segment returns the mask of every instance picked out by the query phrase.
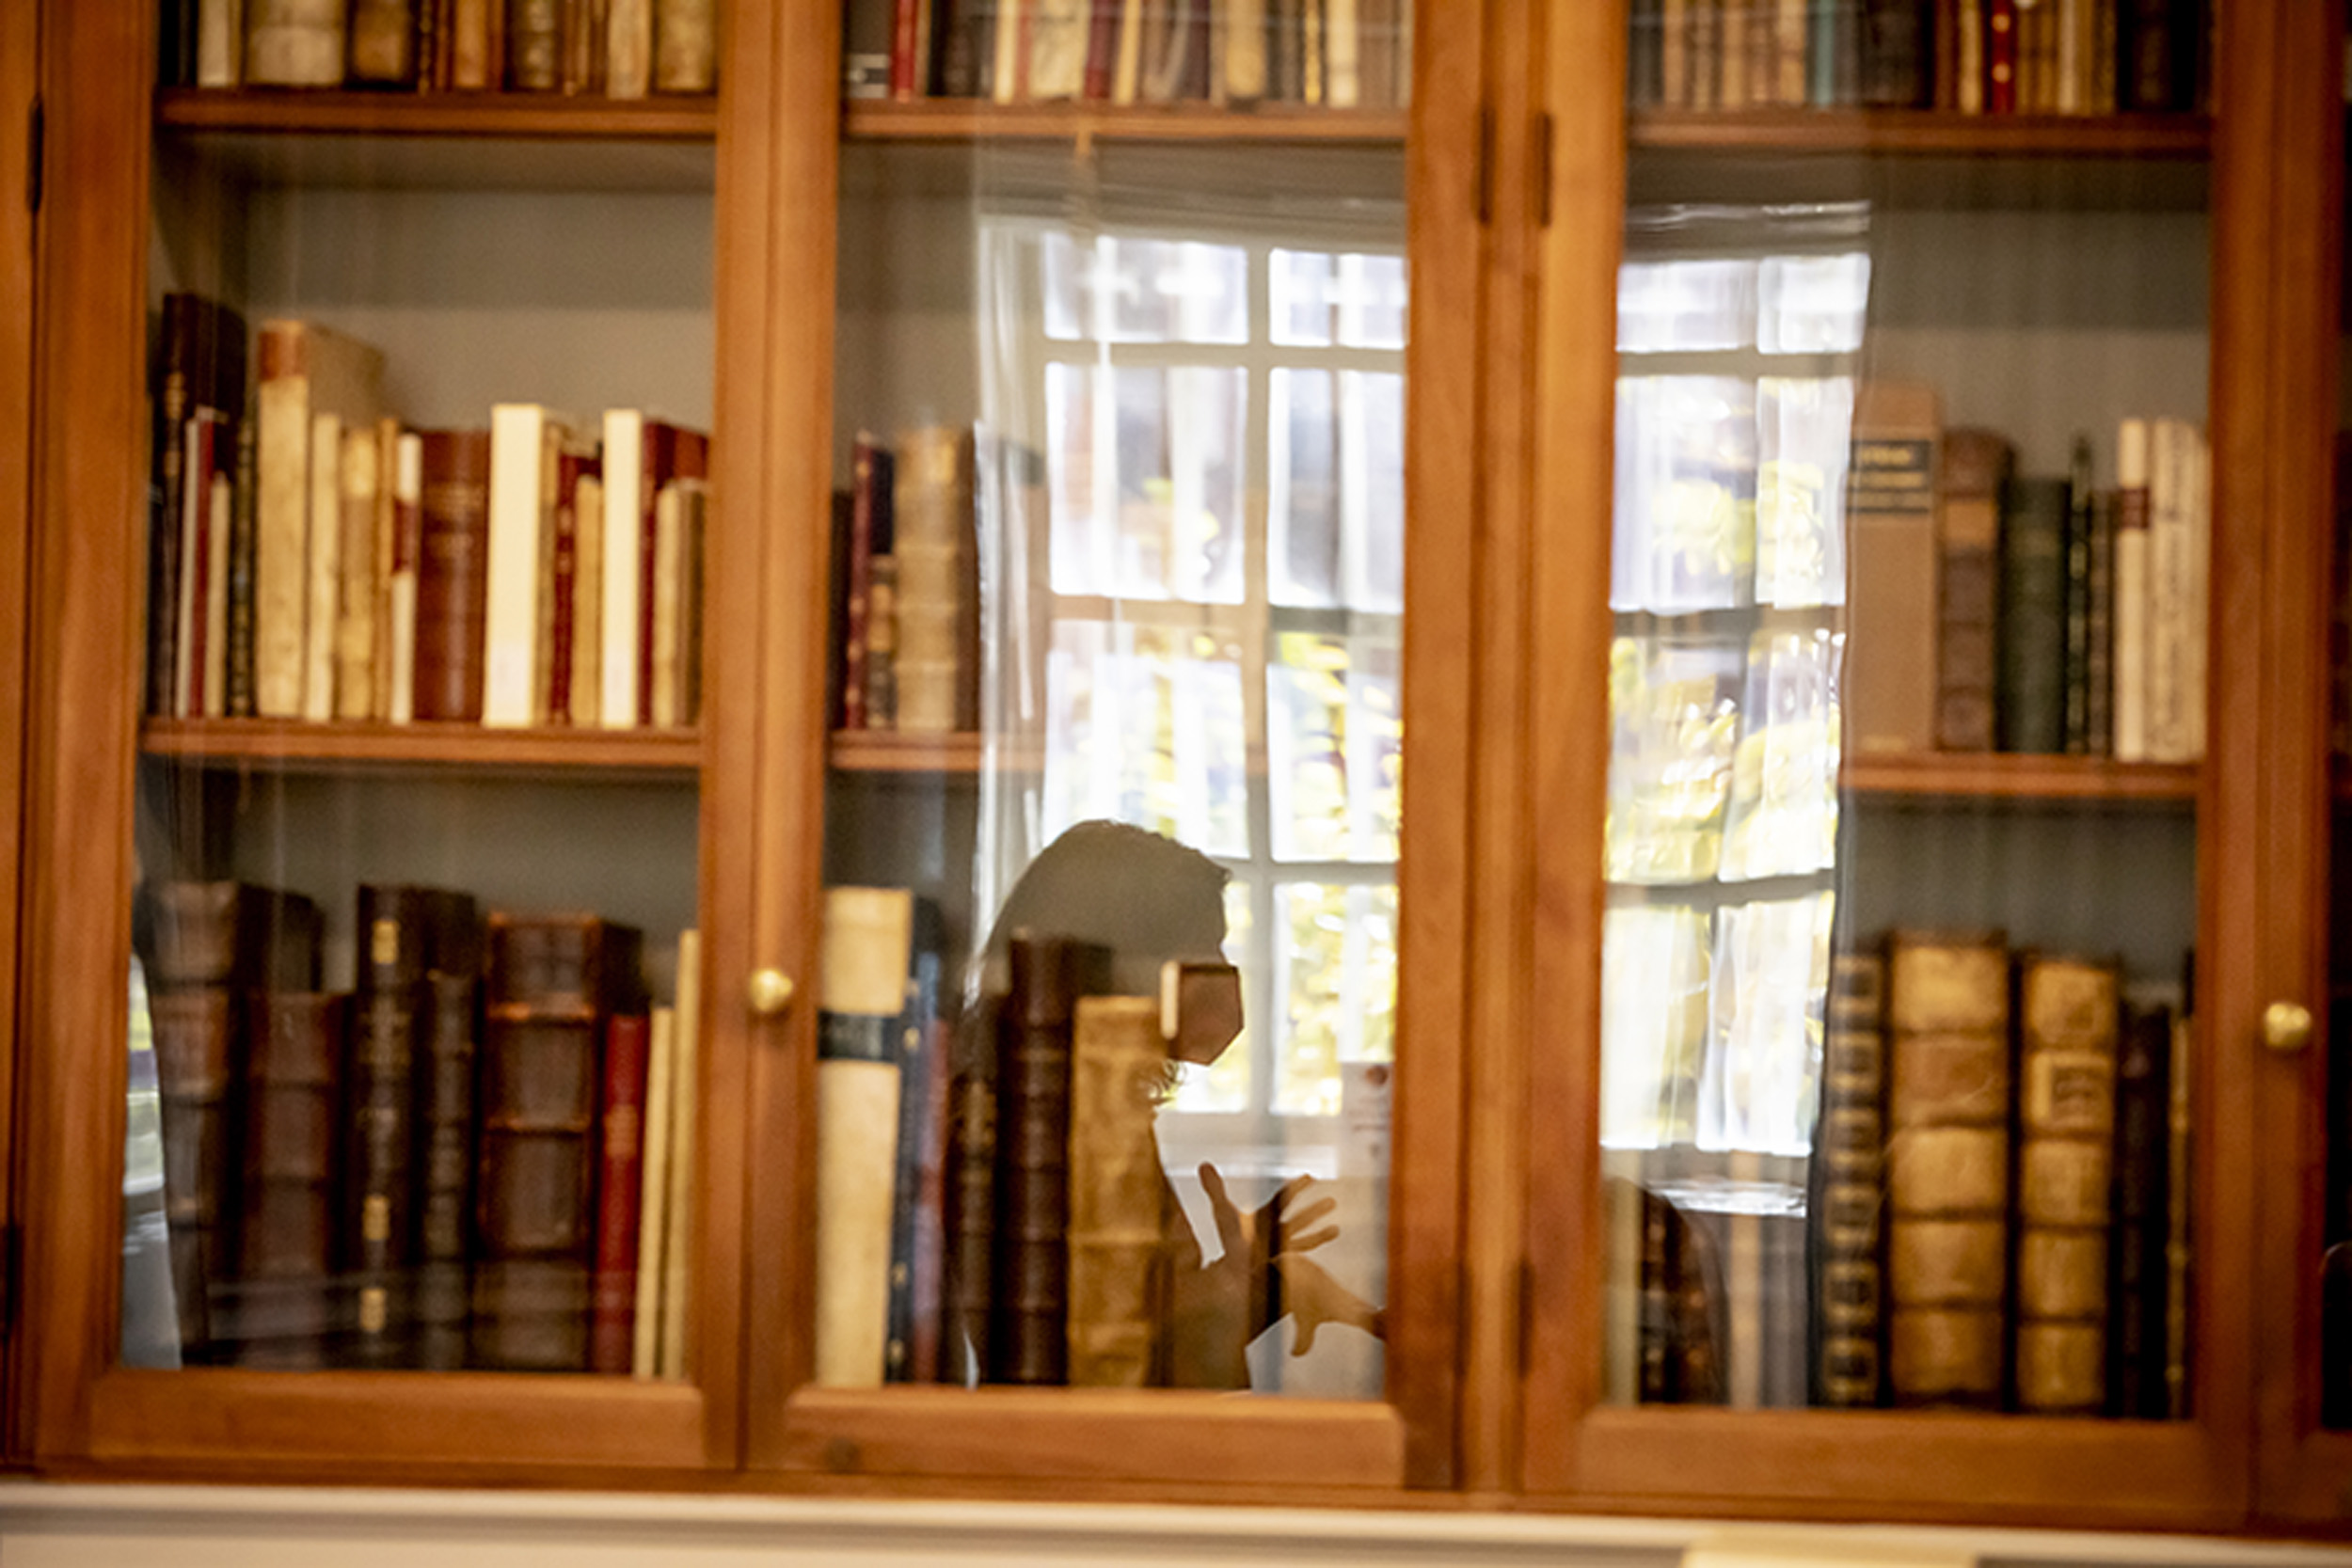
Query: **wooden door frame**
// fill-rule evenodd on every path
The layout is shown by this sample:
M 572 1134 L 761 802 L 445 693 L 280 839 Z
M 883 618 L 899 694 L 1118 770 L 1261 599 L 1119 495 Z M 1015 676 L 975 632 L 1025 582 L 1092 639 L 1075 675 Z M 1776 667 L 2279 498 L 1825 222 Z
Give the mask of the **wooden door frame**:
M 1739 1412 L 1712 1407 L 1613 1407 L 1602 1402 L 1601 1352 L 1609 1249 L 1598 1160 L 1601 867 L 1610 726 L 1606 685 L 1615 359 L 1613 325 L 1629 155 L 1624 85 L 1629 4 L 1553 5 L 1545 103 L 1558 128 L 1551 171 L 1554 223 L 1542 241 L 1542 320 L 1535 411 L 1534 665 L 1548 673 L 1534 694 L 1529 784 L 1544 832 L 1535 878 L 1530 1019 L 1542 1021 L 1531 1049 L 1526 1101 L 1531 1162 L 1526 1248 L 1531 1280 L 1522 1484 L 1537 1505 L 1724 1515 L 2226 1528 L 2243 1522 L 2249 1494 L 2250 1286 L 2251 1100 L 2243 1043 L 2252 1027 L 2260 930 L 2253 885 L 2253 703 L 2213 704 L 2209 759 L 2200 780 L 2198 1113 L 2210 1130 L 2198 1142 L 2195 1419 L 2185 1424 L 1993 1418 L 1898 1411 Z M 2262 116 L 2243 111 L 2265 96 L 2275 46 L 2265 7 L 2228 7 L 2216 99 L 2241 107 L 2214 131 L 2211 205 L 2215 512 L 2228 602 L 2216 610 L 2217 628 L 2244 626 L 2243 597 L 2261 582 L 2266 481 L 2260 434 L 2264 367 L 2257 285 L 2269 264 L 2269 166 Z M 2216 634 L 2214 690 L 2254 690 L 2253 652 Z

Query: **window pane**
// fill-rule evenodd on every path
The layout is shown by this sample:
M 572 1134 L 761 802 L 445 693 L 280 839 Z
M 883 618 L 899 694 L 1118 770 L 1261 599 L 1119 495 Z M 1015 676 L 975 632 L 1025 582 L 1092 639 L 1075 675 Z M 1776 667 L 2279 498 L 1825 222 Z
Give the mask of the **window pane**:
M 1708 1027 L 1708 989 L 1710 957 L 1705 914 L 1692 907 L 1634 904 L 1609 910 L 1604 916 L 1602 969 L 1602 1098 L 1600 1140 L 1605 1148 L 1655 1148 L 1690 1141 L 1694 1130 L 1698 1073 Z
M 1785 256 L 1763 258 L 1760 273 L 1756 345 L 1766 354 L 1844 353 L 1860 348 L 1869 283 L 1869 257 L 1862 253 L 1819 257 Z
M 1351 609 L 1397 614 L 1403 609 L 1404 543 L 1403 441 L 1404 377 L 1400 374 L 1347 371 L 1341 377 L 1341 439 L 1346 478 L 1344 513 L 1353 561 L 1348 599 Z
M 1047 839 L 1083 819 L 1111 818 L 1147 827 L 1214 855 L 1241 858 L 1249 855 L 1246 750 L 1239 649 L 1211 632 L 1097 621 L 1057 622 L 1048 667 L 1044 799 Z
M 1277 249 L 1272 253 L 1270 272 L 1271 341 L 1279 346 L 1327 346 L 1332 340 L 1328 297 L 1335 258 L 1326 253 Z
M 1622 377 L 1617 390 L 1613 609 L 1670 614 L 1739 606 L 1749 601 L 1755 561 L 1756 419 L 1754 383 L 1726 376 Z
M 1280 860 L 1346 860 L 1382 863 L 1395 858 L 1401 817 L 1401 749 L 1396 648 L 1369 641 L 1285 632 L 1277 638 L 1274 662 L 1268 670 L 1268 775 L 1274 855 Z
M 1277 902 L 1284 926 L 1278 959 L 1278 987 L 1285 1027 L 1279 1047 L 1274 1110 L 1283 1114 L 1335 1115 L 1341 1110 L 1343 1062 L 1391 1061 L 1393 1051 L 1395 896 L 1393 885 L 1338 886 L 1317 883 L 1288 883 L 1277 887 Z
M 1618 347 L 1622 354 L 1709 351 L 1746 347 L 1755 341 L 1758 269 L 1753 260 L 1678 260 L 1621 265 L 1618 304 Z
M 1272 420 L 1268 434 L 1275 491 L 1269 499 L 1269 594 L 1276 604 L 1323 608 L 1340 603 L 1340 527 L 1335 419 L 1336 377 L 1327 371 L 1278 369 L 1271 374 Z
M 1043 234 L 1040 254 L 1042 277 L 1043 313 L 1047 337 L 1057 341 L 1073 341 L 1088 335 L 1087 302 L 1090 296 L 1089 274 L 1093 256 L 1092 248 L 1063 230 Z
M 1796 379 L 1767 377 L 1757 382 L 1756 603 L 1786 608 L 1843 603 L 1845 577 L 1843 544 L 1846 481 L 1851 445 L 1854 389 L 1851 378 Z
M 1613 642 L 1611 671 L 1613 741 L 1605 845 L 1606 877 L 1614 883 L 1659 884 L 1712 879 L 1721 861 L 1724 807 L 1729 795 L 1744 650 L 1704 638 L 1619 637 Z
M 1112 342 L 1242 343 L 1248 341 L 1248 253 L 1237 247 L 1186 242 L 1106 238 L 1101 242 L 1099 277 L 1108 298 L 1105 336 Z

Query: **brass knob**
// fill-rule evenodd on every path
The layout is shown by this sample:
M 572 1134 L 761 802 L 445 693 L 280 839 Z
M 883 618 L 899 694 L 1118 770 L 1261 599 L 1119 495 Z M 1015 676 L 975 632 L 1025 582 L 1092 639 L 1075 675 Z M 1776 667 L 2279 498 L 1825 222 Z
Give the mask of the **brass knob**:
M 2309 1008 L 2297 1003 L 2280 1001 L 2269 1005 L 2263 1014 L 2263 1037 L 2265 1044 L 2272 1051 L 2284 1054 L 2299 1053 L 2310 1044 L 2314 1022 Z
M 747 985 L 747 1001 L 752 1013 L 760 1017 L 771 1017 L 781 1014 L 789 1005 L 797 990 L 791 978 L 776 968 L 762 968 L 752 973 Z

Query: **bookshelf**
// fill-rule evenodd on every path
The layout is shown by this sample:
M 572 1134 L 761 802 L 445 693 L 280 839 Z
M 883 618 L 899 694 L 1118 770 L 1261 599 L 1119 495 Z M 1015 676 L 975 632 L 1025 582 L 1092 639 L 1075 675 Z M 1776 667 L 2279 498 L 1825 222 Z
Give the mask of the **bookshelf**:
M 2341 19 L 2223 6 L 2215 111 L 2076 117 L 1879 109 L 1627 109 L 1629 0 L 1463 14 L 1417 32 L 1410 109 L 865 100 L 842 95 L 843 19 L 831 8 L 726 4 L 717 93 L 630 103 L 559 95 L 153 89 L 150 0 L 83 0 L 44 19 L 48 152 L 35 343 L 39 423 L 27 571 L 24 703 L 19 847 L 11 1210 L 26 1227 L 9 1457 L 41 1477 L 1457 1509 L 2271 1533 L 2334 1530 L 2350 1439 L 2320 1419 L 2322 1194 L 2332 1053 L 2248 1047 L 2268 1003 L 2328 990 L 2330 782 L 2322 691 L 2332 589 L 2308 563 L 2327 527 L 2340 356 Z M 1836 202 L 1875 274 L 1860 346 L 1661 351 L 1661 376 L 1909 378 L 1940 388 L 1944 425 L 2001 429 L 2026 474 L 2056 474 L 2080 427 L 2110 485 L 2122 417 L 2194 420 L 2212 435 L 2214 637 L 2201 761 L 1851 749 L 1818 781 L 1836 811 L 1828 863 L 1707 883 L 1705 910 L 1831 892 L 1856 923 L 2001 924 L 2014 942 L 2124 950 L 2137 980 L 2196 947 L 2191 1408 L 2178 1420 L 1640 1402 L 1610 1381 L 1628 1260 L 1603 1148 L 1613 917 L 1682 895 L 1608 877 L 1609 784 L 1611 603 L 1622 261 L 1703 251 L 1644 211 Z M 119 1347 L 126 1101 L 124 985 L 141 877 L 164 868 L 292 882 L 322 905 L 329 972 L 355 962 L 360 883 L 460 884 L 489 905 L 579 908 L 705 943 L 698 968 L 656 956 L 644 978 L 702 1024 L 682 1361 L 659 1377 L 124 1365 Z M 1028 863 L 1070 822 L 1146 815 L 1221 864 L 1249 1045 L 1186 1085 L 1161 1152 L 1194 1232 L 1214 1228 L 1202 1159 L 1252 1208 L 1300 1169 L 1338 1202 L 1327 1272 L 1387 1316 L 1381 1342 L 1339 1323 L 1297 1367 L 1267 1339 L 1240 1374 L 1282 1398 L 1147 1387 L 818 1386 L 820 1159 L 828 1142 L 822 909 L 832 887 L 911 888 L 938 907 L 946 995 Z M 714 436 L 700 721 L 631 730 L 151 716 L 142 696 L 152 441 L 146 373 L 156 306 L 179 288 L 323 320 L 384 345 L 400 411 L 423 429 L 480 424 L 493 400 L 662 410 Z M 834 495 L 854 489 L 854 442 L 983 425 L 1004 435 L 956 515 L 991 546 L 993 736 L 841 728 L 834 705 Z M 1764 1250 L 1744 1220 L 1791 1217 L 1804 1152 L 1706 1149 L 1677 1180 L 1719 1182 L 1705 1222 L 1751 1284 Z M 1743 644 L 1764 620 L 1733 609 L 1678 626 Z M 1117 893 L 1122 914 L 1175 900 L 1150 881 Z

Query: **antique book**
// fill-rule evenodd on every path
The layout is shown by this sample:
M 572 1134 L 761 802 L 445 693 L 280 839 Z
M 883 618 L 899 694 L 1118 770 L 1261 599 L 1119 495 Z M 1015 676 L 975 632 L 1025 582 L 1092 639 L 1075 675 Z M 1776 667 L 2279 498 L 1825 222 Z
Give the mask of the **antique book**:
M 698 719 L 703 539 L 707 520 L 707 483 L 699 477 L 680 479 L 662 487 L 657 496 L 655 568 L 652 585 L 651 722 L 658 727 L 690 726 Z
M 897 671 L 898 617 L 898 564 L 896 556 L 879 553 L 870 561 L 864 655 L 866 726 L 879 731 L 898 729 Z
M 2011 477 L 2002 484 L 1998 547 L 2000 577 L 1994 713 L 1997 748 L 2003 752 L 2054 754 L 2065 750 L 2067 666 L 2066 616 L 2068 485 L 2064 479 Z
M 612 0 L 608 17 L 607 54 L 605 71 L 605 95 L 614 99 L 635 99 L 646 96 L 651 91 L 654 46 L 654 0 Z
M 542 613 L 551 607 L 550 566 L 541 559 L 543 550 L 551 550 L 554 536 L 559 456 L 573 440 L 569 420 L 538 404 L 510 403 L 492 406 L 485 588 L 484 674 L 481 721 L 488 726 L 525 727 L 547 721 L 547 639 L 543 635 Z
M 974 433 L 969 426 L 931 426 L 901 434 L 898 446 L 891 554 L 897 562 L 895 664 L 898 729 L 912 733 L 944 734 L 977 728 L 978 627 Z
M 871 562 L 893 549 L 896 457 L 884 444 L 864 432 L 853 442 L 850 519 L 846 549 L 846 599 L 836 636 L 841 651 L 840 729 L 868 728 L 866 673 L 871 597 Z
M 2148 760 L 2177 763 L 2192 761 L 2201 754 L 2204 696 L 2205 457 L 2202 433 L 2189 421 L 2168 418 L 2151 420 L 2146 678 Z
M 465 1365 L 475 1146 L 475 1070 L 481 1037 L 479 960 L 471 966 L 436 969 L 425 981 L 430 998 L 418 1105 L 421 1188 L 419 1197 L 419 1255 L 412 1305 L 415 1365 L 427 1370 L 454 1370 Z
M 687 1376 L 688 1323 L 692 1308 L 690 1259 L 697 1238 L 697 1216 L 692 1200 L 698 1173 L 698 1131 L 700 1063 L 701 943 L 698 930 L 688 928 L 679 935 L 665 1222 L 663 1233 L 660 1330 L 655 1374 L 668 1379 Z
M 495 90 L 502 82 L 502 70 L 500 62 L 504 0 L 447 0 L 446 52 L 449 58 L 448 86 L 457 91 Z
M 151 713 L 167 714 L 175 710 L 180 684 L 176 677 L 180 641 L 183 539 L 188 504 L 185 489 L 186 422 L 197 410 L 209 407 L 217 415 L 241 420 L 245 408 L 246 329 L 243 318 L 233 309 L 195 293 L 175 292 L 165 295 L 158 332 L 150 516 L 148 708 Z
M 604 414 L 601 449 L 604 569 L 596 634 L 601 641 L 598 722 L 607 729 L 626 729 L 640 723 L 638 632 L 644 576 L 639 566 L 648 528 L 652 482 L 647 419 L 641 410 L 614 408 Z M 634 0 L 645 9 L 649 26 L 649 0 Z
M 485 654 L 490 437 L 486 430 L 421 432 L 420 550 L 418 562 L 413 712 L 419 721 L 479 721 L 483 715 Z
M 2164 1416 L 2182 1420 L 2191 1415 L 2190 1350 L 2194 1258 L 2192 1145 L 2193 1127 L 2195 1029 L 2194 992 L 2190 988 L 2169 1020 L 2167 1144 L 2167 1235 L 2165 1259 Z
M 511 91 L 556 91 L 562 85 L 563 27 L 561 0 L 504 0 L 506 15 L 505 41 L 506 87 Z
M 383 486 L 377 430 L 370 423 L 343 429 L 340 442 L 340 527 L 339 563 L 332 634 L 334 719 L 361 721 L 375 716 L 377 616 L 379 582 L 376 556 L 376 515 Z
M 2165 1364 L 2166 1247 L 2170 1222 L 2168 1158 L 2170 1061 L 2170 1008 L 2158 1001 L 2126 999 L 2118 1038 L 2113 1173 L 2114 1230 L 2107 1287 L 2107 1415 L 2128 1418 L 2162 1418 L 2166 1413 Z
M 435 0 L 351 0 L 348 21 L 349 29 L 347 76 L 351 85 L 407 87 L 417 85 L 416 46 L 421 5 L 429 11 Z
M 292 719 L 331 715 L 331 690 L 317 689 L 322 680 L 331 681 L 331 625 L 312 626 L 324 582 L 325 614 L 333 613 L 340 537 L 340 433 L 343 420 L 373 420 L 380 410 L 383 359 L 380 350 L 314 323 L 277 318 L 261 324 L 257 351 L 257 486 L 254 576 L 256 708 L 262 717 Z M 329 450 L 336 459 L 322 466 L 322 454 Z
M 666 93 L 709 93 L 716 87 L 716 31 L 715 0 L 654 0 L 655 29 L 653 84 L 655 90 Z
M 828 1386 L 878 1386 L 885 1374 L 894 1201 L 902 1082 L 897 1036 L 912 958 L 914 895 L 904 888 L 835 886 L 825 890 L 818 993 L 816 1382 Z
M 947 1096 L 946 1003 L 946 938 L 943 912 L 935 900 L 918 895 L 914 901 L 909 959 L 900 1010 L 894 1022 L 894 1058 L 901 1074 L 893 1188 L 885 1381 L 928 1383 L 939 1378 Z
M 675 1006 L 656 1005 L 649 1011 L 647 1083 L 643 1120 L 643 1156 L 640 1164 L 638 1243 L 631 1323 L 630 1374 L 640 1379 L 657 1377 L 664 1302 L 664 1283 L 677 1022 Z
M 2099 1414 L 2106 1403 L 2110 1254 L 2119 1009 L 2117 965 L 2112 961 L 2029 952 L 2017 959 L 2017 1065 L 2014 1382 L 2017 1406 L 2027 1412 Z
M 596 1246 L 592 1282 L 589 1370 L 624 1375 L 632 1370 L 642 1206 L 641 1185 L 651 1043 L 650 1016 L 643 1011 L 613 1015 L 608 1022 L 598 1113 Z
M 336 1279 L 342 1251 L 337 1244 L 342 1150 L 342 1101 L 348 997 L 344 994 L 270 990 L 254 992 L 240 1113 L 242 1164 L 236 1290 L 215 1300 L 214 1328 L 230 1345 L 238 1365 L 297 1368 L 330 1365 L 350 1318 Z
M 1887 1387 L 1895 1403 L 1998 1406 L 2003 1394 L 2010 1187 L 2010 1054 L 2009 960 L 2003 933 L 1897 930 L 1887 938 Z
M 583 1370 L 588 1366 L 590 1290 L 596 1238 L 594 1207 L 598 1098 L 602 1085 L 604 1035 L 609 1018 L 638 1004 L 640 932 L 590 915 L 523 916 L 496 911 L 486 923 L 489 958 L 479 1068 L 474 1269 L 469 1338 L 470 1364 L 520 1370 Z
M 1936 489 L 1940 413 L 1936 390 L 1925 384 L 1865 382 L 1854 394 L 1852 458 L 1847 480 L 1848 558 L 1846 663 L 1839 689 L 1847 752 L 1925 752 L 1935 745 L 1937 560 Z
M 1816 1136 L 1812 1253 L 1816 1274 L 1815 1401 L 1826 1406 L 1869 1406 L 1879 1402 L 1883 1367 L 1882 1258 L 1884 1203 L 1885 962 L 1881 953 L 1835 953 L 1825 1007 L 1821 1114 Z
M 569 601 L 571 625 L 563 660 L 566 673 L 568 722 L 580 727 L 596 727 L 601 721 L 603 639 L 602 634 L 603 581 L 607 569 L 604 526 L 603 482 L 595 458 L 584 458 L 571 486 L 571 503 L 575 511 L 574 562 Z
M 1012 1384 L 1058 1385 L 1066 1381 L 1067 1356 L 1069 1162 L 1072 1023 L 1076 998 L 1099 990 L 1107 951 L 1066 937 L 1014 934 L 1009 945 L 1009 985 L 998 1022 L 995 1209 L 989 1381 Z
M 224 709 L 228 717 L 249 718 L 256 712 L 253 579 L 258 483 L 258 426 L 249 391 L 246 407 L 236 427 L 235 467 L 229 525 L 223 691 Z
M 346 48 L 346 16 L 344 0 L 246 0 L 244 84 L 269 87 L 337 87 L 344 81 Z
M 227 1224 L 236 1190 L 232 1127 L 233 1091 L 243 1065 L 242 1008 L 234 992 L 225 984 L 148 988 L 153 1063 L 157 1078 L 165 1207 L 182 1356 L 189 1365 L 202 1362 L 207 1356 L 207 1287 L 226 1260 L 221 1254 L 232 1233 Z
M 2149 685 L 2151 585 L 2150 439 L 2149 421 L 2126 418 L 2119 427 L 2118 462 L 2119 483 L 2115 519 L 2113 641 L 2113 754 L 2118 761 L 2150 761 Z
M 415 716 L 414 699 L 421 532 L 422 453 L 421 437 L 414 432 L 399 431 L 394 441 L 389 507 L 391 520 L 389 567 L 383 602 L 385 669 L 380 669 L 384 718 L 396 724 L 411 721 Z
M 1936 746 L 1945 751 L 1991 751 L 1995 743 L 1995 700 L 2000 632 L 2000 494 L 2014 460 L 2007 438 L 1988 430 L 1963 428 L 1945 432 L 1937 520 L 1938 562 L 1936 632 L 1937 689 L 1935 718 Z
M 1165 1313 L 1161 1225 L 1166 1183 L 1159 1167 L 1152 1130 L 1158 1087 L 1168 1060 L 1157 997 L 1089 996 L 1076 1001 L 1073 1032 L 1070 1167 L 1068 1381 L 1072 1386 L 1141 1387 L 1157 1382 L 1158 1342 Z

